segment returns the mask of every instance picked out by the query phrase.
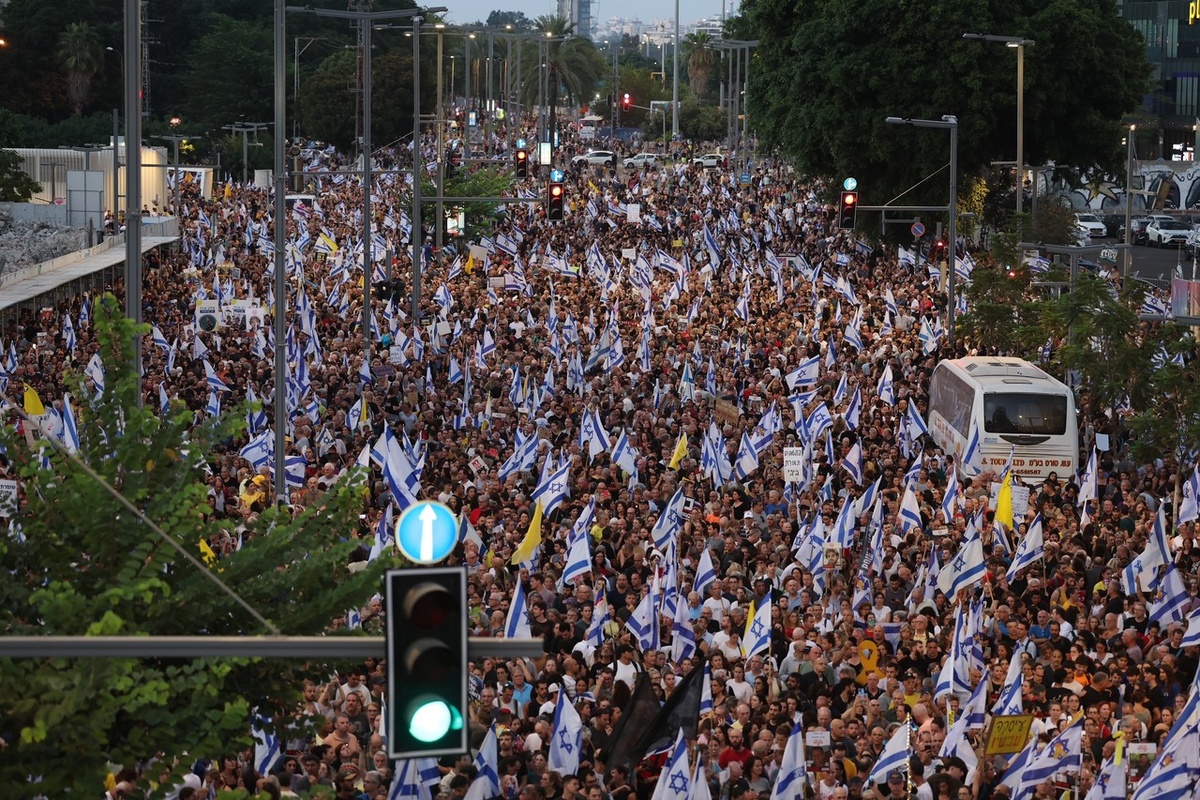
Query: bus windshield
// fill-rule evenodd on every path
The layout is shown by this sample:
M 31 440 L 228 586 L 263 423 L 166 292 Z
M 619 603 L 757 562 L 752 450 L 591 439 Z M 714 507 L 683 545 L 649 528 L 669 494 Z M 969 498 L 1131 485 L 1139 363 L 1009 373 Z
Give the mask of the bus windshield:
M 1067 398 L 1063 395 L 1020 393 L 993 393 L 984 395 L 984 430 L 989 433 L 1013 433 L 1043 435 L 1061 435 L 1066 432 Z

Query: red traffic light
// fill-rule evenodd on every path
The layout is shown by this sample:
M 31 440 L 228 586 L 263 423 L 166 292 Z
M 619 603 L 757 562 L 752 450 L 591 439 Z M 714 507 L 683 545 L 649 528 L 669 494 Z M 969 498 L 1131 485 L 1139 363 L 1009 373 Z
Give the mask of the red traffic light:
M 847 191 L 842 193 L 842 202 L 844 206 L 851 206 L 855 204 L 857 200 L 857 193 L 852 191 Z
M 625 109 L 628 109 L 631 105 L 631 97 L 629 93 L 624 93 L 622 99 L 622 104 Z
M 516 155 L 517 160 L 521 161 L 526 160 L 528 156 L 527 151 L 523 150 L 517 150 Z
M 561 184 L 556 183 L 551 185 L 550 190 L 550 196 L 556 198 L 561 196 L 563 192 L 563 188 Z

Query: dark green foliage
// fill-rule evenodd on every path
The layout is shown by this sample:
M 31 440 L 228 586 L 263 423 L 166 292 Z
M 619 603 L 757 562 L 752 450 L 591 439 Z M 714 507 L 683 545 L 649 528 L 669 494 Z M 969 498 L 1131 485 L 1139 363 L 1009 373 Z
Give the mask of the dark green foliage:
M 0 781 L 6 797 L 57 796 L 67 786 L 78 796 L 96 795 L 109 763 L 132 765 L 160 751 L 167 757 L 222 753 L 248 745 L 249 714 L 253 707 L 279 721 L 294 712 L 304 676 L 327 680 L 327 665 L 240 659 L 0 659 L 0 688 L 7 698 L 4 732 L 14 737 L 0 762 Z M 3 441 L 21 477 L 28 504 L 20 519 L 23 537 L 0 535 L 0 569 L 14 577 L 0 582 L 0 635 L 85 634 L 235 635 L 268 633 L 253 617 L 62 453 L 52 455 L 53 471 L 42 471 L 27 444 L 9 428 Z M 110 295 L 97 305 L 95 317 L 108 388 L 100 400 L 90 404 L 81 388 L 74 406 L 81 435 L 80 457 L 193 556 L 199 556 L 199 541 L 234 525 L 209 519 L 204 475 L 207 453 L 244 425 L 240 408 L 188 435 L 192 415 L 184 410 L 162 420 L 154 408 L 137 408 L 129 356 L 133 325 L 119 316 L 117 301 Z M 383 558 L 357 574 L 347 569 L 362 499 L 360 487 L 346 477 L 316 506 L 294 520 L 270 510 L 246 530 L 244 547 L 218 561 L 215 573 L 284 634 L 323 634 L 333 619 L 378 591 Z M 27 784 L 30 773 L 46 776 L 42 785 Z
M 979 32 L 1030 37 L 1038 42 L 1025 50 L 1025 161 L 1031 165 L 1052 161 L 1061 164 L 1115 168 L 1120 165 L 1120 116 L 1135 109 L 1146 90 L 1150 71 L 1139 34 L 1117 15 L 1112 0 L 1007 0 L 1001 3 L 918 3 L 884 0 L 747 0 L 736 26 L 744 37 L 757 40 L 749 90 L 750 116 L 762 142 L 795 158 L 802 171 L 837 178 L 857 176 L 865 203 L 885 202 L 943 167 L 949 159 L 947 132 L 886 125 L 885 116 L 936 119 L 948 114 L 959 118 L 959 175 L 972 174 L 998 159 L 1013 158 L 1015 147 L 1016 54 L 1002 44 L 964 41 L 962 33 Z M 908 195 L 907 202 L 939 202 L 944 198 Z

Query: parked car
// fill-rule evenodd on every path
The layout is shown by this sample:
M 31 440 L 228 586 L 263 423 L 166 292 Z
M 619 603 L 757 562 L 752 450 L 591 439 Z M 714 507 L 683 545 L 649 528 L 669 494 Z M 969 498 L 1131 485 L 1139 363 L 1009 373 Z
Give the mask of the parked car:
M 1147 244 L 1158 247 L 1181 245 L 1185 243 L 1190 232 L 1190 226 L 1173 219 L 1153 219 L 1146 228 Z
M 1194 226 L 1192 230 L 1188 233 L 1188 236 L 1184 244 L 1184 248 L 1186 253 L 1191 256 L 1196 256 L 1200 250 L 1200 226 Z
M 594 150 L 571 158 L 573 164 L 602 165 L 616 165 L 616 156 L 612 151 Z
M 639 153 L 624 160 L 624 166 L 627 168 L 643 168 L 647 166 L 653 167 L 657 166 L 658 158 L 656 154 L 650 153 Z
M 1131 226 L 1132 234 L 1129 239 L 1133 245 L 1145 244 L 1147 240 L 1146 235 L 1146 229 L 1150 222 L 1149 218 L 1143 217 L 1136 217 L 1131 219 Z M 1126 242 L 1125 228 L 1123 224 L 1118 230 L 1118 238 L 1121 243 Z
M 1085 229 L 1091 237 L 1095 238 L 1100 237 L 1108 237 L 1108 232 L 1107 227 L 1097 215 L 1090 213 L 1077 213 L 1075 217 L 1077 225 Z
M 726 157 L 719 153 L 711 153 L 704 155 L 693 157 L 691 162 L 693 165 L 705 168 L 712 168 L 725 167 Z

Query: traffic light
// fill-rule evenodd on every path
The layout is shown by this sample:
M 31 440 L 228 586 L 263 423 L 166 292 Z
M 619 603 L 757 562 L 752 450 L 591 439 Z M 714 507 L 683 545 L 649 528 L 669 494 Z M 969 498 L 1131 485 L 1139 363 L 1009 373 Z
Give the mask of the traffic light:
M 840 197 L 840 205 L 838 221 L 838 227 L 842 229 L 853 229 L 855 226 L 857 207 L 857 191 L 842 191 Z
M 467 753 L 467 629 L 466 572 L 464 567 L 416 567 L 389 571 L 386 576 L 387 599 L 388 725 L 388 756 L 394 759 Z
M 529 173 L 528 151 L 524 149 L 518 149 L 515 154 L 514 159 L 515 173 L 518 178 L 527 178 Z
M 556 221 L 562 220 L 564 215 L 564 185 L 560 182 L 552 182 L 548 184 L 547 201 L 547 217 L 549 220 Z
M 622 99 L 622 111 L 629 111 L 632 105 L 630 93 L 624 93 Z

